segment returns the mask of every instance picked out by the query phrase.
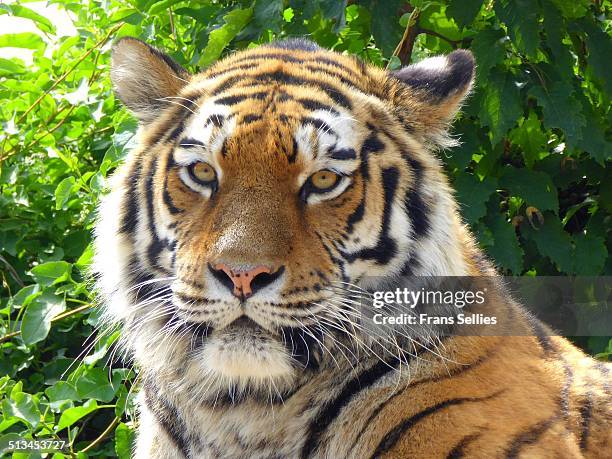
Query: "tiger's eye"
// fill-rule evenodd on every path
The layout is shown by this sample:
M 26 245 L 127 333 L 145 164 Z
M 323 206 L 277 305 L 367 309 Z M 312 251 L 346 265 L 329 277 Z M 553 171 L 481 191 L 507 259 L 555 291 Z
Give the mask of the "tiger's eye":
M 216 173 L 212 166 L 206 163 L 202 162 L 197 162 L 190 167 L 190 171 L 192 175 L 196 180 L 200 182 L 207 183 L 213 182 L 216 178 Z
M 339 180 L 339 176 L 335 173 L 329 170 L 321 170 L 312 175 L 310 179 L 313 187 L 319 190 L 325 190 L 333 187 Z

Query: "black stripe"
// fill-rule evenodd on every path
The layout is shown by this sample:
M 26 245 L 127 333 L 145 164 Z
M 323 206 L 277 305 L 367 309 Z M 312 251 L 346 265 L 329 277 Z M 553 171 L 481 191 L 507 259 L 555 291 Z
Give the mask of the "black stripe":
M 341 70 L 354 77 L 359 80 L 362 76 L 358 74 L 355 70 L 335 60 L 323 56 L 317 55 L 304 59 L 289 54 L 275 53 L 266 53 L 264 54 L 256 54 L 244 57 L 235 61 L 232 64 L 245 65 L 252 65 L 252 64 L 262 60 L 276 60 L 309 66 L 320 64 L 330 66 Z M 318 68 L 324 71 L 324 68 Z M 210 76 L 218 76 L 213 74 Z
M 179 147 L 187 149 L 192 148 L 200 147 L 204 147 L 206 145 L 201 141 L 196 139 L 190 138 L 183 138 L 179 144 Z
M 391 213 L 393 209 L 393 203 L 399 180 L 399 170 L 393 167 L 382 170 L 382 182 L 384 190 L 384 206 L 382 220 L 382 227 L 381 232 L 375 247 L 366 248 L 353 253 L 345 253 L 343 254 L 347 261 L 351 262 L 357 259 L 375 260 L 377 264 L 386 264 L 397 254 L 397 242 L 389 236 Z
M 362 166 L 360 170 L 362 175 L 365 180 L 369 180 L 369 170 L 367 166 L 370 153 L 375 153 L 379 152 L 383 150 L 385 146 L 380 140 L 376 132 L 372 132 L 366 140 L 365 140 L 360 152 L 361 154 Z
M 140 287 L 133 289 L 132 294 L 133 303 L 138 304 L 143 301 L 147 300 L 163 292 L 171 292 L 167 286 L 160 286 L 157 284 L 149 281 L 154 280 L 154 276 L 144 272 L 142 267 L 136 255 L 132 255 L 128 264 L 128 272 L 127 277 L 129 285 L 134 287 L 138 285 Z M 153 304 L 151 307 L 154 308 Z
M 292 148 L 291 152 L 287 155 L 288 159 L 288 161 L 290 164 L 295 162 L 299 151 L 299 147 L 297 141 L 294 136 L 293 138 L 292 136 Z
M 341 73 L 333 70 L 316 65 L 307 64 L 303 67 L 313 73 L 328 76 L 343 83 L 351 88 L 359 89 L 360 77 L 355 77 L 358 79 L 354 80 L 347 78 Z
M 175 111 L 168 124 L 171 124 L 159 127 L 155 134 L 148 140 L 147 145 L 154 145 L 165 139 L 165 140 L 172 141 L 176 140 L 184 128 L 186 121 L 193 113 L 193 111 L 199 107 L 196 101 L 203 95 L 198 93 L 196 94 L 184 96 L 186 100 L 181 99 L 180 102 L 181 106 L 172 105 Z M 172 125 L 174 127 L 171 131 Z
M 183 132 L 185 127 L 184 122 L 180 121 L 175 129 L 172 130 L 166 139 L 167 141 L 171 142 L 175 142 Z
M 395 369 L 399 363 L 399 359 L 389 363 L 380 361 L 351 380 L 346 384 L 336 398 L 327 402 L 311 422 L 309 428 L 307 436 L 300 455 L 301 458 L 307 458 L 316 450 L 320 443 L 321 438 L 329 426 L 338 416 L 344 407 L 350 403 L 353 398 L 361 392 L 374 384 Z
M 348 217 L 346 233 L 352 233 L 354 226 L 363 219 L 365 211 L 366 187 L 366 181 L 370 179 L 369 170 L 369 154 L 378 152 L 384 149 L 384 144 L 379 139 L 376 132 L 372 132 L 362 145 L 360 152 L 361 161 L 360 166 L 360 172 L 363 179 L 363 188 L 362 199 L 360 203 L 353 213 Z M 374 126 L 368 125 L 370 129 L 374 130 Z
M 585 450 L 587 448 L 587 444 L 590 431 L 590 422 L 592 417 L 593 407 L 592 395 L 589 391 L 585 395 L 585 399 L 581 405 L 579 411 L 581 418 L 581 429 L 579 445 L 581 450 Z
M 166 173 L 164 179 L 163 200 L 168 210 L 171 215 L 181 214 L 182 210 L 176 207 L 168 190 L 168 178 L 171 170 L 176 164 L 173 156 L 171 152 L 167 157 L 166 168 Z
M 252 80 L 251 85 L 256 85 L 265 84 L 271 82 L 279 82 L 287 85 L 304 86 L 313 86 L 323 91 L 336 103 L 341 106 L 350 110 L 352 105 L 347 97 L 338 89 L 322 81 L 314 79 L 299 77 L 280 70 L 276 71 L 261 73 L 255 75 L 249 76 Z M 212 91 L 212 96 L 217 95 L 229 88 L 240 82 L 244 82 L 247 77 L 244 75 L 238 75 L 234 76 L 230 76 Z
M 545 328 L 540 320 L 535 317 L 529 313 L 525 314 L 526 318 L 532 329 L 536 338 L 546 354 L 548 354 L 555 350 L 555 349 L 549 337 L 549 334 Z
M 168 242 L 159 238 L 157 234 L 156 229 L 154 210 L 154 180 L 158 165 L 158 157 L 155 157 L 152 162 L 145 184 L 145 195 L 147 215 L 147 224 L 151 241 L 147 249 L 147 258 L 150 266 L 159 269 L 164 269 L 158 262 L 158 258 L 162 250 L 163 250 L 168 246 Z
M 427 235 L 431 228 L 431 224 L 429 216 L 430 211 L 428 206 L 424 201 L 422 197 L 423 171 L 423 167 L 416 159 L 409 157 L 407 153 L 403 153 L 406 160 L 414 174 L 414 182 L 407 194 L 405 200 L 405 207 L 412 224 L 412 239 L 417 240 Z
M 337 160 L 355 160 L 357 156 L 355 150 L 351 148 L 347 148 L 339 149 L 335 150 L 331 148 L 328 150 L 330 158 Z
M 423 410 L 404 420 L 386 434 L 378 445 L 371 457 L 372 459 L 380 456 L 393 448 L 405 433 L 421 420 L 442 410 L 448 407 L 459 405 L 467 403 L 486 401 L 495 398 L 504 391 L 500 391 L 485 397 L 475 398 L 477 397 L 465 397 L 446 400 Z
M 306 98 L 293 99 L 302 105 L 305 109 L 313 111 L 318 110 L 322 110 L 330 113 L 338 117 L 340 113 L 334 108 L 328 105 L 314 99 Z
M 349 86 L 354 88 L 358 88 L 360 80 L 364 77 L 355 76 L 355 80 L 348 78 L 343 74 L 330 68 L 311 64 L 305 64 L 303 68 L 315 74 L 328 76 Z M 231 65 L 233 66 L 215 72 L 210 74 L 208 78 L 212 78 L 237 72 L 244 70 L 255 70 L 259 67 L 252 63 L 247 64 Z M 254 74 L 248 74 L 245 76 L 249 77 L 254 76 Z M 244 72 L 240 73 L 244 75 Z
M 159 391 L 152 383 L 147 381 L 145 384 L 145 402 L 157 422 L 165 431 L 176 446 L 185 457 L 189 458 L 190 454 L 186 438 L 187 430 L 187 426 L 181 417 L 177 409 L 166 399 L 161 395 Z
M 409 249 L 407 253 L 407 257 L 406 261 L 402 267 L 400 271 L 400 276 L 404 277 L 415 276 L 417 272 L 422 266 L 421 260 L 417 253 L 413 250 Z
M 218 300 L 210 300 L 206 298 L 198 297 L 190 295 L 190 294 L 178 291 L 174 291 L 173 293 L 176 297 L 178 299 L 187 306 L 191 307 L 192 306 L 198 306 L 209 305 L 218 303 Z M 188 285 L 195 285 L 182 280 L 182 282 Z
M 220 152 L 221 150 L 222 157 L 226 157 L 228 153 L 228 138 L 225 138 L 222 144 L 221 148 Z
M 223 115 L 217 114 L 213 114 L 205 121 L 204 126 L 204 127 L 208 127 L 208 125 L 212 123 L 213 125 L 217 127 L 221 127 L 225 120 L 225 116 Z
M 321 130 L 334 136 L 338 137 L 335 131 L 324 121 L 317 118 L 305 117 L 301 120 L 303 124 L 307 124 L 311 125 L 317 129 L 317 130 Z
M 243 70 L 249 70 L 254 69 L 258 67 L 257 63 L 236 64 L 232 63 L 230 67 L 226 67 L 209 73 L 205 73 L 206 77 L 211 79 L 223 75 L 233 72 Z
M 363 187 L 363 195 L 361 200 L 359 204 L 353 213 L 349 217 L 347 221 L 347 226 L 345 231 L 350 234 L 353 230 L 355 224 L 362 220 L 365 212 L 366 186 L 364 180 Z
M 397 392 L 388 398 L 378 406 L 376 408 L 370 415 L 364 424 L 356 438 L 360 438 L 368 427 L 375 425 L 374 421 L 379 414 L 383 410 L 399 396 L 408 391 L 412 390 L 421 385 L 431 383 L 436 383 L 445 380 L 459 377 L 460 375 L 478 367 L 487 361 L 497 353 L 498 348 L 497 346 L 490 350 L 473 362 L 467 365 L 458 366 L 458 371 L 451 371 L 444 373 L 440 376 L 436 376 L 417 381 L 409 385 L 403 390 Z M 417 354 L 425 350 L 425 348 L 420 348 L 417 352 Z
M 344 266 L 346 265 L 343 260 L 335 257 L 332 251 L 325 243 L 325 239 L 319 231 L 315 231 L 316 236 L 318 237 L 320 241 L 322 246 L 328 255 L 333 265 L 337 265 L 341 272 L 341 277 L 344 282 L 350 282 L 351 279 L 346 275 Z
M 310 327 L 306 330 L 301 327 L 282 327 L 282 336 L 285 347 L 288 349 L 292 358 L 302 365 L 303 369 L 318 370 L 323 352 L 319 343 L 322 343 L 324 338 L 323 334 L 323 330 L 314 327 Z
M 258 92 L 221 97 L 221 98 L 215 100 L 216 105 L 217 104 L 231 106 L 243 101 L 253 99 L 262 100 L 266 98 L 269 94 L 269 92 L 265 91 Z
M 473 433 L 475 434 L 470 434 L 463 437 L 451 450 L 447 455 L 447 459 L 459 459 L 465 457 L 465 451 L 466 447 L 472 443 L 480 437 L 482 433 Z
M 520 433 L 512 439 L 510 445 L 506 450 L 506 458 L 509 459 L 517 458 L 522 448 L 536 443 L 546 430 L 548 430 L 557 419 L 557 415 L 532 426 L 528 429 Z
M 262 119 L 262 115 L 260 114 L 247 114 L 242 117 L 241 122 L 243 124 L 249 124 Z
M 247 99 L 247 96 L 243 94 L 239 95 L 235 95 L 223 97 L 219 98 L 215 100 L 215 103 L 221 105 L 227 105 L 232 106 Z
M 125 233 L 129 233 L 133 238 L 137 226 L 139 205 L 138 200 L 138 186 L 141 170 L 141 158 L 137 158 L 128 175 L 125 196 L 125 207 L 121 219 L 120 232 Z

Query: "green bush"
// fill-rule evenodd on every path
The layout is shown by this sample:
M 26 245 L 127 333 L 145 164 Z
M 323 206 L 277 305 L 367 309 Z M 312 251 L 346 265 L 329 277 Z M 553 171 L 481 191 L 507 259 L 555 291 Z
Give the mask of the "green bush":
M 409 3 L 399 0 L 251 0 L 187 2 L 174 0 L 84 1 L 55 0 L 55 4 L 73 14 L 77 35 L 57 38 L 54 25 L 44 16 L 35 14 L 24 4 L 0 4 L 0 13 L 31 19 L 42 32 L 0 35 L 0 46 L 15 46 L 34 50 L 34 64 L 29 66 L 16 59 L 0 58 L 1 130 L 0 138 L 0 266 L 3 283 L 0 292 L 0 445 L 18 434 L 31 438 L 67 438 L 70 443 L 68 456 L 128 456 L 133 434 L 133 391 L 138 377 L 121 358 L 106 366 L 116 334 L 95 334 L 98 318 L 90 285 L 83 273 L 91 258 L 90 237 L 96 202 L 107 185 L 106 179 L 131 146 L 136 124 L 112 95 L 108 74 L 110 40 L 126 35 L 137 36 L 165 50 L 188 69 L 198 71 L 233 50 L 287 36 L 307 36 L 322 45 L 392 69 L 431 54 L 447 53 L 458 47 L 471 49 L 478 62 L 476 87 L 454 129 L 463 145 L 442 155 L 467 221 L 502 273 L 517 275 L 610 275 L 612 271 L 608 250 L 611 240 L 612 186 L 609 103 L 612 85 L 609 3 L 589 0 L 416 0 Z M 612 343 L 605 337 L 578 341 L 588 351 L 605 359 L 612 350 Z

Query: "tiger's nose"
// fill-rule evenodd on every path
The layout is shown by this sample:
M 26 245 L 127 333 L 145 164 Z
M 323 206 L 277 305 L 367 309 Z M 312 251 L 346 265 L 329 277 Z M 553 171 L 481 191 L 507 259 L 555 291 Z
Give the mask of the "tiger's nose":
M 247 299 L 260 289 L 269 285 L 281 276 L 284 270 L 282 266 L 273 272 L 271 267 L 260 265 L 250 269 L 233 268 L 223 263 L 208 265 L 209 269 L 215 278 L 232 291 L 233 295 L 241 299 Z

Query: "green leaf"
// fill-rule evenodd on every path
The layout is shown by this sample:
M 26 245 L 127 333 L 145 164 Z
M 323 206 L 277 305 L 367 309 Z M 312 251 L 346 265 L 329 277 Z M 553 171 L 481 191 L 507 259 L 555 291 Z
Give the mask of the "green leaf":
M 23 307 L 28 306 L 36 297 L 40 295 L 40 287 L 38 284 L 34 284 L 21 288 L 12 298 L 12 302 L 14 306 L 18 306 Z
M 104 369 L 95 367 L 89 370 L 77 380 L 76 385 L 78 395 L 82 399 L 95 399 L 104 402 L 108 402 L 112 400 L 115 393 L 115 389 L 108 378 L 108 371 Z
M 534 112 L 530 112 L 528 118 L 522 121 L 522 123 L 510 133 L 509 137 L 512 143 L 518 146 L 522 151 L 525 162 L 528 167 L 532 168 L 535 162 L 540 158 L 540 154 L 545 150 L 545 146 L 547 141 L 547 137 L 542 130 L 541 124 L 537 116 Z
M 135 434 L 134 430 L 124 423 L 120 423 L 115 430 L 115 452 L 119 459 L 130 459 L 132 456 L 132 450 L 134 443 Z
M 235 9 L 224 16 L 224 20 L 225 24 L 217 29 L 211 32 L 206 46 L 198 63 L 202 67 L 207 67 L 219 58 L 222 52 L 237 34 L 247 25 L 251 18 L 252 14 L 252 9 Z
M 600 165 L 605 167 L 606 161 L 612 160 L 612 142 L 606 139 L 606 127 L 594 111 L 592 107 L 586 98 L 582 98 L 583 102 L 582 104 L 586 123 L 582 130 L 582 135 L 576 146 L 588 152 L 591 157 L 597 161 Z
M 584 34 L 588 52 L 587 61 L 589 70 L 602 84 L 608 95 L 612 95 L 612 80 L 609 75 L 612 75 L 612 42 L 609 35 L 591 21 L 584 19 L 573 25 L 573 29 L 581 30 Z
M 569 49 L 563 42 L 565 36 L 567 32 L 564 20 L 559 11 L 548 1 L 544 0 L 542 4 L 543 22 L 547 37 L 546 43 L 550 48 L 553 54 L 554 62 L 558 68 L 566 69 L 565 75 L 571 79 L 573 75 L 573 58 Z
M 56 29 L 49 19 L 22 5 L 12 4 L 7 12 L 14 16 L 29 19 L 36 23 L 37 27 L 42 31 L 54 34 L 56 33 Z M 0 10 L 0 15 L 4 13 Z
M 82 271 L 86 271 L 90 266 L 92 262 L 94 253 L 92 244 L 88 244 L 88 245 L 79 258 L 75 264 L 78 269 Z
M 77 393 L 76 389 L 73 384 L 65 381 L 58 381 L 52 386 L 46 389 L 45 392 L 50 402 L 59 402 L 68 400 L 73 401 L 79 400 L 79 397 Z
M 324 18 L 334 20 L 334 25 L 331 30 L 336 34 L 346 26 L 346 12 L 347 0 L 319 0 L 319 5 L 322 14 Z
M 38 50 L 46 47 L 45 43 L 39 35 L 31 32 L 25 32 L 21 33 L 17 33 L 0 35 L 0 47 L 12 47 Z
M 500 187 L 507 189 L 511 195 L 520 197 L 529 205 L 535 207 L 541 211 L 547 210 L 551 210 L 558 214 L 559 206 L 557 195 L 557 190 L 552 181 L 549 175 L 543 172 L 521 169 L 509 166 L 503 169 L 500 180 Z
M 55 193 L 56 206 L 55 204 L 56 211 L 62 209 L 70 198 L 74 189 L 76 188 L 76 181 L 75 177 L 71 176 L 61 181 L 56 188 Z
M 574 272 L 579 275 L 589 276 L 593 276 L 601 274 L 608 255 L 608 251 L 605 244 L 605 240 L 601 237 L 592 236 L 590 233 L 585 234 L 579 234 L 574 237 L 575 247 Z
M 550 212 L 544 213 L 544 224 L 538 229 L 533 229 L 530 225 L 525 225 L 527 235 L 535 242 L 539 252 L 544 256 L 548 257 L 557 267 L 562 272 L 569 273 L 573 273 L 574 267 L 574 251 L 569 234 L 565 232 L 561 223 L 558 217 Z
M 543 123 L 548 129 L 557 128 L 563 130 L 568 144 L 574 146 L 580 139 L 582 135 L 582 128 L 586 123 L 585 117 L 582 113 L 582 107 L 580 103 L 573 95 L 573 89 L 561 81 L 556 81 L 551 85 L 549 91 L 540 86 L 530 88 L 530 94 L 535 96 L 542 107 L 544 114 Z
M 537 1 L 527 0 L 499 0 L 495 2 L 495 10 L 500 20 L 506 24 L 511 38 L 519 50 L 523 52 L 530 57 L 534 57 L 539 44 L 539 5 Z
M 477 16 L 483 4 L 484 0 L 450 0 L 449 4 L 446 11 L 456 22 L 459 26 L 464 27 L 470 24 Z
M 474 175 L 466 173 L 459 173 L 456 177 L 454 183 L 458 200 L 462 208 L 461 214 L 469 224 L 473 224 L 486 214 L 486 207 L 485 205 L 492 193 L 496 190 L 497 182 L 494 177 L 487 177 L 481 181 Z
M 505 47 L 503 42 L 505 35 L 502 30 L 487 28 L 478 32 L 473 38 L 470 49 L 474 53 L 477 64 L 476 72 L 478 82 L 484 84 L 491 69 L 498 64 L 502 62 L 505 56 Z
M 514 227 L 501 214 L 497 214 L 488 219 L 488 226 L 493 236 L 494 240 L 494 244 L 486 249 L 489 254 L 502 268 L 510 271 L 514 274 L 520 274 L 523 270 L 523 251 L 519 243 Z
M 26 70 L 23 62 L 18 59 L 12 59 L 0 58 L 0 76 L 7 75 L 13 75 L 22 73 Z
M 164 12 L 176 4 L 181 2 L 185 0 L 161 0 L 161 1 L 153 3 L 148 10 L 149 15 L 155 15 L 163 11 Z
M 590 0 L 550 0 L 561 12 L 563 16 L 569 19 L 573 19 L 578 18 L 584 16 L 590 3 Z
M 55 429 L 56 432 L 59 432 L 66 428 L 71 426 L 79 420 L 98 409 L 98 406 L 96 400 L 89 400 L 80 406 L 69 408 L 63 412 L 57 425 Z
M 9 453 L 15 449 L 9 445 L 13 442 L 18 441 L 23 439 L 22 435 L 15 433 L 8 433 L 0 436 L 0 456 L 7 458 Z M 7 456 L 4 456 L 5 453 Z
M 5 399 L 2 404 L 3 411 L 5 417 L 13 416 L 25 422 L 35 428 L 37 427 L 41 419 L 41 414 L 33 396 L 27 393 L 13 390 L 9 399 Z
M 402 36 L 403 31 L 399 23 L 399 17 L 397 13 L 403 2 L 402 0 L 371 0 L 371 31 L 376 43 L 380 48 L 384 56 L 388 57 L 392 55 Z
M 262 29 L 268 29 L 277 33 L 280 31 L 280 27 L 283 21 L 282 12 L 283 14 L 283 0 L 256 0 L 253 9 L 253 18 L 256 25 Z
M 516 81 L 511 73 L 494 70 L 491 73 L 484 89 L 484 94 L 480 110 L 481 120 L 481 125 L 490 127 L 492 138 L 492 144 L 497 144 L 506 134 L 509 129 L 514 126 L 522 114 L 523 110 L 520 104 L 520 96 Z
M 54 285 L 69 279 L 71 274 L 72 266 L 71 264 L 65 261 L 52 261 L 50 262 L 44 263 L 34 267 L 31 271 L 32 275 L 36 282 L 44 286 Z
M 32 345 L 45 339 L 50 331 L 52 318 L 65 310 L 65 303 L 63 299 L 49 292 L 43 292 L 43 294 L 36 298 L 27 308 L 24 314 L 20 329 L 22 339 L 26 345 Z

